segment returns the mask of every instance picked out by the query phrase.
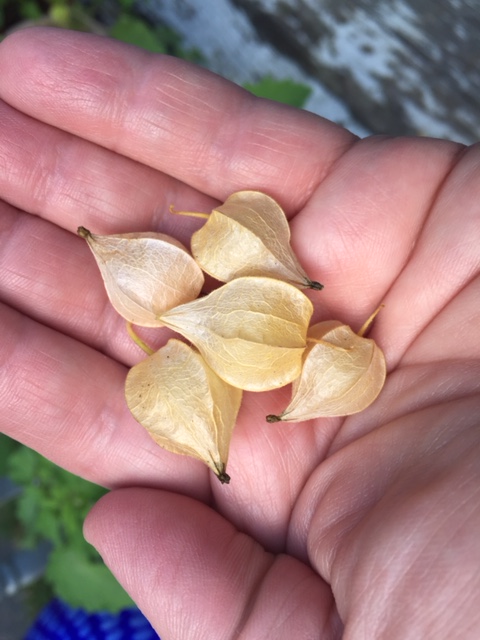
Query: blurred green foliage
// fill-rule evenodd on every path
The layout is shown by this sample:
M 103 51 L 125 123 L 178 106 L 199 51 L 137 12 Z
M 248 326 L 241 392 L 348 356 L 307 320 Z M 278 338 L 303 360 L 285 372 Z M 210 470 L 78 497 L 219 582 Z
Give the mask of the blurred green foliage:
M 111 15 L 112 20 L 111 24 L 105 24 L 97 20 L 97 15 L 102 8 L 103 0 L 87 0 L 83 2 L 76 0 L 0 0 L 0 31 L 14 28 L 23 21 L 27 21 L 70 29 L 101 33 L 156 53 L 164 53 L 197 62 L 202 58 L 197 50 L 187 50 L 182 47 L 180 37 L 172 30 L 166 27 L 155 27 L 151 25 L 139 15 L 135 13 L 133 0 L 117 0 L 116 5 L 112 3 Z
M 80 525 L 89 509 L 106 492 L 103 488 L 83 480 L 62 469 L 28 447 L 20 446 L 9 455 L 7 467 L 8 476 L 23 489 L 22 494 L 17 500 L 17 517 L 22 526 L 21 542 L 30 548 L 43 539 L 51 540 L 56 545 L 61 546 L 67 542 L 70 547 L 81 548 L 85 545 Z
M 21 547 L 28 548 L 46 540 L 51 542 L 53 547 L 44 579 L 53 593 L 73 606 L 82 607 L 88 611 L 105 610 L 114 612 L 134 604 L 104 564 L 96 550 L 85 541 L 82 532 L 83 521 L 91 507 L 107 490 L 67 472 L 34 451 L 0 434 L 0 474 L 9 476 L 22 490 L 21 495 L 2 508 L 10 517 L 1 519 L 0 533 L 14 535 L 16 543 Z
M 267 75 L 260 81 L 252 84 L 248 83 L 243 86 L 258 97 L 266 98 L 270 99 L 299 108 L 303 107 L 311 92 L 311 88 L 304 84 L 295 82 L 289 79 L 279 80 Z

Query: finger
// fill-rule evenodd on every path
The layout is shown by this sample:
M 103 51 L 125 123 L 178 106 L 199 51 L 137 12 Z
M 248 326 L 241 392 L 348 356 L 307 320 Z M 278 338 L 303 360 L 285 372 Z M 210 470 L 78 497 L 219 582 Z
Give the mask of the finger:
M 208 211 L 214 202 L 175 180 L 151 168 L 56 128 L 33 119 L 0 101 L 0 120 L 3 124 L 0 137 L 0 198 L 19 208 L 37 215 L 73 232 L 81 225 L 97 233 L 117 233 L 141 230 L 158 230 L 173 235 L 185 243 L 198 223 L 190 219 L 169 214 L 169 207 L 172 203 L 185 208 L 201 207 Z
M 87 344 L 129 366 L 137 363 L 142 353 L 129 337 L 126 331 L 124 319 L 115 311 L 109 301 L 95 261 L 85 241 L 77 236 L 34 216 L 21 212 L 0 201 L 0 299 L 11 307 L 35 320 Z M 162 343 L 171 333 L 163 330 L 145 332 L 152 346 Z
M 209 508 L 191 499 L 156 490 L 125 489 L 108 494 L 96 505 L 88 516 L 85 526 L 85 536 L 100 552 L 106 563 L 149 619 L 163 640 L 198 640 L 216 638 L 220 640 L 271 638 L 281 639 L 322 637 L 326 640 L 340 637 L 340 628 L 328 587 L 310 568 L 293 558 L 268 554 L 252 539 L 236 530 L 231 524 Z
M 406 292 L 398 301 L 403 305 L 403 316 L 392 321 L 391 311 L 394 305 L 387 293 L 409 261 L 418 236 L 435 200 L 438 190 L 456 162 L 462 147 L 453 143 L 427 139 L 393 139 L 382 137 L 374 137 L 359 142 L 348 150 L 336 164 L 335 168 L 320 185 L 304 209 L 292 222 L 292 243 L 310 276 L 324 284 L 325 288 L 318 297 L 322 319 L 327 317 L 340 318 L 357 330 L 380 303 L 387 303 L 375 323 L 376 335 L 382 338 L 382 345 L 396 347 L 395 339 L 398 333 L 391 330 L 384 341 L 382 326 L 388 328 L 403 327 L 408 320 L 410 305 Z M 415 291 L 420 292 L 429 286 L 430 273 L 424 268 L 415 270 Z
M 45 456 L 74 473 L 104 486 L 145 485 L 170 487 L 176 491 L 184 491 L 205 500 L 209 494 L 208 470 L 199 462 L 171 454 L 158 447 L 139 424 L 130 416 L 123 395 L 126 368 L 92 349 L 66 336 L 60 334 L 24 316 L 4 305 L 0 305 L 0 325 L 3 329 L 0 344 L 0 399 L 2 407 L 0 430 L 10 436 L 35 449 Z
M 455 358 L 445 361 L 449 366 L 440 366 L 435 363 L 418 363 L 399 367 L 387 377 L 385 385 L 378 399 L 364 411 L 346 418 L 332 440 L 330 448 L 325 457 L 329 457 L 335 452 L 366 435 L 374 432 L 384 425 L 398 421 L 402 416 L 414 413 L 421 416 L 422 411 L 436 404 L 447 406 L 460 398 L 469 398 L 479 394 L 480 388 L 480 362 L 472 360 Z
M 282 202 L 288 210 L 300 207 L 335 161 L 355 138 L 343 129 L 316 116 L 281 105 L 257 99 L 238 87 L 201 68 L 177 59 L 155 55 L 102 37 L 58 30 L 39 29 L 15 33 L 0 45 L 0 97 L 21 111 L 155 168 L 219 199 L 241 188 L 259 188 L 274 196 L 282 194 Z
M 463 302 L 463 321 L 467 323 L 478 314 L 478 297 L 474 296 L 475 288 L 474 281 L 480 273 L 479 247 L 480 243 L 480 220 L 478 204 L 480 196 L 479 178 L 480 174 L 480 149 L 474 146 L 461 156 L 454 168 L 441 186 L 407 266 L 387 299 L 384 320 L 394 326 L 401 326 L 401 331 L 397 336 L 388 338 L 387 349 L 394 341 L 397 358 L 406 353 L 410 345 L 429 327 L 430 343 L 433 352 L 440 353 L 444 344 L 439 342 L 435 332 L 443 327 L 443 316 L 447 322 L 450 305 L 455 305 L 457 296 L 461 295 Z M 464 335 L 472 354 L 479 352 L 475 334 L 467 331 Z M 448 342 L 461 337 L 459 332 L 447 340 L 445 356 L 449 349 Z M 469 291 L 461 294 L 462 290 L 468 287 Z M 436 348 L 431 342 L 437 338 Z M 407 361 L 415 361 L 414 354 Z M 433 324 L 438 317 L 438 324 Z
M 480 277 L 476 277 L 448 302 L 425 328 L 409 347 L 405 355 L 402 359 L 402 366 L 420 362 L 468 360 L 480 360 L 480 324 L 478 320 L 478 302 L 480 298 Z
M 252 536 L 271 552 L 281 552 L 285 549 L 291 515 L 297 499 L 309 477 L 324 460 L 341 425 L 341 419 L 327 419 L 300 424 L 290 423 L 268 424 L 265 415 L 279 412 L 288 404 L 292 389 L 288 386 L 261 394 L 244 392 L 242 406 L 232 438 L 227 470 L 232 479 L 226 492 L 213 485 L 216 506 L 220 512 L 240 530 Z
M 438 619 L 438 603 L 448 599 L 454 583 L 456 593 L 468 590 L 467 585 L 477 584 L 478 547 L 476 543 L 480 517 L 476 496 L 478 491 L 478 457 L 480 445 L 478 432 L 479 395 L 463 389 L 454 376 L 461 373 L 458 366 L 452 375 L 444 371 L 442 384 L 447 395 L 437 394 L 438 366 L 430 367 L 434 379 L 428 381 L 429 369 L 417 366 L 410 369 L 410 380 L 404 378 L 405 386 L 410 385 L 413 399 L 398 418 L 337 450 L 311 477 L 292 517 L 292 531 L 296 528 L 299 540 L 307 539 L 307 554 L 317 571 L 332 584 L 339 611 L 352 638 L 360 627 L 367 638 L 392 637 L 392 629 L 399 629 L 393 637 L 404 637 L 415 628 L 415 638 L 430 634 L 423 627 L 424 616 L 416 617 L 419 601 Z M 379 616 L 372 616 L 370 603 L 386 592 L 395 603 L 405 597 L 406 607 L 399 616 L 395 607 L 380 605 Z M 477 607 L 468 596 L 461 604 L 465 614 Z M 434 396 L 416 393 L 415 384 L 420 384 Z M 441 634 L 445 620 L 441 619 L 433 638 Z M 455 616 L 448 624 L 457 625 L 459 617 Z M 412 627 L 410 622 L 416 619 L 418 626 Z M 458 388 L 452 393 L 452 382 Z M 398 402 L 393 398 L 394 411 Z

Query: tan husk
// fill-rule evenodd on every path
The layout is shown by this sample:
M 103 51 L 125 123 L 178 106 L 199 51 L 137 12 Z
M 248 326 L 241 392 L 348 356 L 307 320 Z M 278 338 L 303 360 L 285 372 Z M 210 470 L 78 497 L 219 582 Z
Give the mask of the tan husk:
M 144 426 L 159 445 L 172 452 L 191 456 L 200 460 L 210 467 L 222 482 L 228 482 L 230 478 L 225 472 L 231 436 L 241 403 L 242 391 L 227 384 L 216 375 L 198 352 L 179 340 L 171 339 L 164 347 L 131 369 L 127 376 L 125 392 L 128 407 L 138 422 Z
M 303 353 L 306 346 L 306 335 L 313 308 L 309 299 L 300 291 L 287 283 L 269 278 L 245 277 L 233 280 L 204 297 L 166 312 L 160 317 L 163 323 L 181 334 L 195 345 L 210 366 L 220 377 L 233 386 L 252 391 L 262 391 L 279 387 L 289 383 L 300 375 Z
M 195 299 L 200 292 L 204 282 L 203 273 L 185 247 L 178 241 L 164 234 L 149 232 L 112 235 L 94 235 L 81 226 L 77 231 L 87 242 L 97 262 L 110 300 L 117 312 L 130 322 L 140 326 L 153 327 L 162 326 L 159 316 L 168 309 Z
M 373 340 L 361 336 L 353 332 L 350 327 L 337 321 L 326 321 L 312 326 L 308 332 L 308 344 L 305 353 L 301 376 L 293 383 L 291 402 L 281 414 L 267 416 L 268 422 L 285 421 L 301 421 L 321 417 L 346 416 L 363 410 L 375 400 L 384 385 L 386 373 L 386 367 L 383 353 Z
M 223 204 L 212 211 L 203 227 L 193 234 L 191 242 L 192 254 L 203 270 L 222 282 L 228 282 L 235 278 L 246 276 L 264 276 L 286 281 L 300 288 L 309 288 L 321 289 L 322 285 L 310 279 L 298 261 L 290 245 L 290 228 L 284 212 L 275 200 L 263 193 L 254 191 L 243 191 L 232 194 Z

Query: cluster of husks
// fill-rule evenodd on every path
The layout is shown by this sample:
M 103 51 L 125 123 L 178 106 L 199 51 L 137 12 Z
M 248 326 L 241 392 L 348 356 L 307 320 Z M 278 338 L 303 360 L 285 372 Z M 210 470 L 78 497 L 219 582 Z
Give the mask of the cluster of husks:
M 267 416 L 267 422 L 308 420 L 316 417 L 348 415 L 362 410 L 376 398 L 385 381 L 385 361 L 382 353 L 373 340 L 362 337 L 374 316 L 366 322 L 359 335 L 338 321 L 326 321 L 309 327 L 314 306 L 300 288 L 322 289 L 322 285 L 309 279 L 291 249 L 288 221 L 279 205 L 267 195 L 253 191 L 242 191 L 232 195 L 210 214 L 183 212 L 176 213 L 206 218 L 207 222 L 191 238 L 191 253 L 180 243 L 167 235 L 152 232 L 101 236 L 80 227 L 78 232 L 88 243 L 98 263 L 111 304 L 132 326 L 170 327 L 190 342 L 172 339 L 155 353 L 143 345 L 149 356 L 130 370 L 126 382 L 126 400 L 133 417 L 146 428 L 157 443 L 168 450 L 200 459 L 211 468 L 222 482 L 230 481 L 225 471 L 231 436 L 241 404 L 242 390 L 267 391 L 293 382 L 292 401 L 280 414 Z M 204 281 L 203 270 L 226 284 L 199 298 Z

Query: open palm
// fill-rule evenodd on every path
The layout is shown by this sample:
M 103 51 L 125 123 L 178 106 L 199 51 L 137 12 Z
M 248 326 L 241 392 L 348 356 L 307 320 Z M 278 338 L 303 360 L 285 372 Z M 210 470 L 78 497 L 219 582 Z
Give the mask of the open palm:
M 114 489 L 93 509 L 86 524 L 86 534 L 165 640 L 258 638 L 478 638 L 480 631 L 479 592 L 480 360 L 480 251 L 480 152 L 447 141 L 375 138 L 359 141 L 346 131 L 315 116 L 258 99 L 200 68 L 89 35 L 42 29 L 17 33 L 0 45 L 0 277 L 2 430 L 77 474 Z M 223 486 L 201 463 L 160 450 L 129 414 L 122 396 L 126 371 L 143 357 L 108 301 L 94 260 L 75 230 L 81 224 L 98 234 L 157 229 L 186 243 L 199 222 L 170 215 L 168 207 L 205 211 L 240 189 L 258 189 L 276 198 L 291 218 L 292 244 L 309 276 L 324 283 L 325 291 L 308 293 L 316 307 L 314 321 L 337 318 L 357 329 L 380 303 L 385 303 L 371 334 L 384 351 L 390 375 L 378 400 L 365 411 L 351 417 L 293 424 L 267 424 L 264 417 L 285 407 L 290 390 L 246 394 L 232 441 L 228 467 L 232 483 Z M 149 338 L 161 344 L 168 334 L 159 330 Z

